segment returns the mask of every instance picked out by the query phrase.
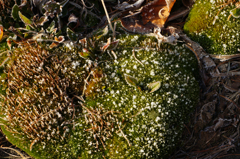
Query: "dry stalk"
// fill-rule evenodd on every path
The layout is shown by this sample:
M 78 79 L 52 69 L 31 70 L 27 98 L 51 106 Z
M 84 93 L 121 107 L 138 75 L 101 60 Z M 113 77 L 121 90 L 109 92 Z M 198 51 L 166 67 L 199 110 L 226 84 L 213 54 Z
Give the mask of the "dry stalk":
M 123 132 L 119 125 L 118 126 L 118 127 L 121 133 L 128 143 L 129 146 L 131 146 L 131 145 L 125 134 Z
M 16 155 L 8 154 L 10 155 L 17 158 L 18 157 L 20 156 L 22 159 L 26 159 L 31 157 L 26 157 L 19 151 L 13 148 L 7 147 L 2 147 L 1 145 L 0 149 L 6 149 L 11 150 L 17 153 L 19 156 L 14 156 Z
M 136 58 L 134 48 L 133 51 L 133 56 L 137 62 L 138 62 L 143 66 L 144 66 L 142 62 Z
M 105 5 L 104 0 L 101 0 L 105 13 L 110 27 L 113 33 L 113 38 L 115 38 L 115 30 L 114 30 L 111 22 L 109 16 L 108 12 Z

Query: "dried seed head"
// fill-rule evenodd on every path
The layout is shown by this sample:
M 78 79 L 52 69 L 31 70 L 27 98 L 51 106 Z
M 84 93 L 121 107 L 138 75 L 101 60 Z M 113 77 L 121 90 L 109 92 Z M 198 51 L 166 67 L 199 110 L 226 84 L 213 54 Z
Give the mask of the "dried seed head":
M 22 43 L 13 52 L 13 56 L 7 68 L 7 72 L 8 76 L 6 77 L 7 85 L 5 100 L 1 105 L 4 112 L 2 113 L 8 114 L 8 129 L 17 133 L 22 134 L 31 141 L 30 149 L 32 149 L 35 144 L 45 140 L 56 140 L 61 138 L 61 136 L 65 137 L 72 127 L 72 123 L 71 120 L 78 117 L 81 113 L 81 109 L 75 110 L 74 106 L 78 105 L 79 100 L 73 99 L 73 95 L 77 95 L 81 96 L 82 92 L 83 79 L 86 79 L 86 74 L 83 68 L 81 67 L 72 68 L 72 61 L 78 61 L 79 66 L 85 64 L 82 58 L 71 55 L 75 52 L 65 53 L 67 52 L 58 53 L 61 52 L 57 50 L 50 52 L 44 49 L 44 47 L 40 46 L 36 43 L 31 44 L 29 43 Z M 64 127 L 58 127 L 58 123 L 64 123 Z M 64 61 L 65 59 L 71 57 L 71 60 Z

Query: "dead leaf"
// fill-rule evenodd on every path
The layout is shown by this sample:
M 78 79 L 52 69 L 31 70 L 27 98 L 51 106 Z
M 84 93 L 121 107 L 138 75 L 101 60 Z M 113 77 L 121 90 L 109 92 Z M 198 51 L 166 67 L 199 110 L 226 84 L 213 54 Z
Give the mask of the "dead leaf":
M 12 41 L 9 39 L 7 39 L 7 44 L 10 50 L 11 50 L 11 49 L 12 43 L 11 45 Z
M 64 36 L 62 36 L 56 37 L 55 35 L 54 40 L 57 42 L 52 42 L 52 44 L 48 47 L 51 49 L 58 46 L 60 44 L 58 43 L 62 43 L 65 39 L 64 38 Z
M 64 36 L 55 37 L 57 36 L 54 37 L 55 41 L 58 41 L 56 42 L 61 43 L 65 40 L 64 37 Z
M 214 129 L 215 132 L 217 129 L 222 127 L 224 122 L 224 119 L 220 118 L 219 118 L 217 123 L 215 124 L 213 129 Z
M 26 5 L 27 4 L 27 0 L 21 0 L 21 3 L 19 7 L 21 8 L 22 7 Z
M 111 42 L 111 38 L 109 38 L 108 37 L 107 42 L 104 46 L 100 48 L 102 52 L 105 52 L 106 50 L 109 46 Z
M 173 6 L 176 1 L 177 0 L 156 0 L 143 7 L 142 12 L 142 18 L 143 24 L 147 24 L 149 21 L 153 24 L 161 28 L 165 26 L 164 25 L 166 21 L 170 14 L 170 12 Z
M 143 23 L 140 19 L 140 14 L 135 15 L 130 17 L 124 18 L 121 19 L 121 24 L 126 31 L 136 33 L 150 33 L 152 32 L 154 27 L 155 27 L 154 25 L 150 23 L 144 24 Z
M 78 18 L 72 13 L 69 17 L 68 20 L 68 24 L 66 25 L 68 25 L 73 22 L 76 23 L 78 22 Z
M 79 42 L 83 47 L 87 47 L 87 39 L 85 38 L 81 39 L 80 38 Z
M 48 47 L 51 49 L 56 47 L 60 44 L 57 42 L 52 42 L 52 44 Z
M 0 42 L 3 36 L 3 27 L 4 26 L 0 25 Z

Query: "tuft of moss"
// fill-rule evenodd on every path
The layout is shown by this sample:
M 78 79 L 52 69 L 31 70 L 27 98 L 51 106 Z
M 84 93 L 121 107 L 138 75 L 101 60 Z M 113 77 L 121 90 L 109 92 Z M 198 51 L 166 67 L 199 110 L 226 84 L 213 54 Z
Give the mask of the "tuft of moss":
M 213 54 L 219 54 L 224 55 L 231 54 L 235 54 L 239 53 L 240 43 L 240 29 L 239 27 L 240 23 L 239 19 L 235 18 L 232 15 L 229 19 L 231 9 L 236 8 L 235 3 L 229 3 L 228 1 L 210 0 L 212 1 L 206 0 L 197 0 L 194 5 L 190 13 L 186 23 L 184 26 L 184 30 L 192 40 L 198 42 L 208 53 Z

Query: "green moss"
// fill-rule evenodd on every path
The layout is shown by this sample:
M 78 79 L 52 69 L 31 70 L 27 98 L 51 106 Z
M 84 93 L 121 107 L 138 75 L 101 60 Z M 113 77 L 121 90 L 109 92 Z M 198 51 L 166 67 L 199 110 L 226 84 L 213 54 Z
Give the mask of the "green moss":
M 40 54 L 33 54 L 23 50 L 15 51 L 15 55 L 8 69 L 10 73 L 8 79 L 13 83 L 18 83 L 19 89 L 10 84 L 7 95 L 9 100 L 7 103 L 1 103 L 1 115 L 5 116 L 5 123 L 4 132 L 10 141 L 22 149 L 35 158 L 111 158 L 166 158 L 174 150 L 182 131 L 184 125 L 198 100 L 198 87 L 197 76 L 193 73 L 197 73 L 197 62 L 192 52 L 188 50 L 181 44 L 174 46 L 167 44 L 162 44 L 158 46 L 156 39 L 137 35 L 123 35 L 118 37 L 120 41 L 118 47 L 114 52 L 118 59 L 111 58 L 107 52 L 101 53 L 96 45 L 93 52 L 95 59 L 89 58 L 84 59 L 79 56 L 77 51 L 70 46 L 69 49 L 64 49 L 58 48 L 52 51 L 48 60 L 44 60 L 44 66 L 39 63 L 34 63 L 35 57 Z M 21 72 L 16 73 L 11 69 L 16 65 L 24 66 L 23 62 L 28 58 L 34 62 L 28 64 L 35 64 L 32 68 L 39 69 L 40 66 L 45 72 L 31 71 L 27 72 L 34 78 L 27 78 L 22 81 L 28 81 L 29 85 L 22 83 L 14 78 L 18 76 L 21 80 Z M 88 80 L 89 85 L 86 88 L 85 103 L 75 97 L 80 96 L 83 89 L 83 80 L 87 77 L 90 72 L 90 63 L 92 64 L 91 68 L 94 73 Z M 151 94 L 147 86 L 155 81 L 160 81 L 161 87 Z M 126 74 L 132 76 L 138 80 L 136 87 L 128 84 L 125 79 Z M 34 137 L 27 135 L 28 130 L 23 128 L 31 126 L 31 121 L 36 122 L 37 127 L 31 132 Z M 44 127 L 38 121 L 42 114 L 53 111 L 50 116 L 42 120 L 47 123 Z M 48 76 L 54 77 L 53 82 L 49 81 L 42 81 L 41 75 L 45 77 L 46 72 Z M 24 101 L 26 104 L 22 107 L 21 102 L 11 103 L 10 99 L 15 99 L 15 97 Z M 41 114 L 36 118 L 24 118 L 17 112 L 19 111 L 26 116 L 35 116 L 36 113 Z M 35 143 L 30 151 L 31 144 L 39 135 L 44 137 Z M 63 110 L 60 111 L 58 103 L 67 104 L 67 107 L 62 106 Z M 25 95 L 33 98 L 29 103 Z M 51 92 L 47 91 L 52 88 L 58 96 Z M 64 90 L 63 96 L 59 90 Z M 66 129 L 70 131 L 64 135 Z M 19 118 L 13 118 L 13 114 Z M 59 128 L 59 134 L 55 133 Z M 99 45 L 104 43 L 100 40 Z M 52 68 L 52 72 L 47 68 Z M 59 83 L 57 88 L 55 83 Z M 18 59 L 21 63 L 17 63 Z M 60 118 L 58 114 L 62 114 Z M 135 58 L 133 55 L 134 50 Z
M 192 9 L 190 13 L 187 21 L 184 26 L 184 30 L 192 39 L 194 41 L 198 42 L 208 53 L 213 54 L 234 54 L 239 53 L 240 41 L 239 36 L 240 38 L 240 29 L 239 27 L 240 23 L 238 19 L 232 17 L 228 20 L 229 15 L 231 10 L 236 7 L 235 5 L 230 3 L 221 10 L 220 11 L 222 2 L 221 3 L 216 0 L 208 1 L 210 0 L 197 0 Z
M 167 44 L 161 44 L 159 51 L 155 48 L 141 47 L 142 46 L 148 46 L 148 43 L 154 46 L 156 43 L 149 38 L 143 36 L 131 35 L 120 37 L 120 43 L 118 48 L 115 52 L 119 58 L 112 62 L 102 63 L 100 67 L 102 68 L 105 75 L 101 82 L 93 89 L 98 89 L 99 93 L 95 96 L 86 98 L 88 108 L 89 107 L 97 108 L 101 107 L 108 110 L 112 110 L 116 112 L 121 112 L 119 115 L 123 122 L 118 122 L 132 147 L 129 146 L 127 141 L 120 132 L 116 133 L 113 138 L 108 140 L 105 147 L 109 147 L 109 150 L 105 151 L 104 156 L 108 156 L 112 158 L 166 158 L 173 150 L 177 142 L 183 128 L 183 124 L 188 118 L 189 113 L 193 110 L 198 98 L 198 83 L 193 74 L 197 69 L 196 61 L 192 53 L 184 48 L 183 45 L 172 46 Z M 124 78 L 125 73 L 138 79 L 139 86 L 141 91 L 136 87 L 128 85 Z M 157 81 L 161 81 L 161 88 L 155 92 L 151 93 L 146 89 L 147 84 L 151 83 Z M 115 123 L 113 127 L 117 132 L 119 129 L 118 124 Z M 142 62 L 142 64 L 133 57 L 133 49 L 135 49 L 135 57 Z

